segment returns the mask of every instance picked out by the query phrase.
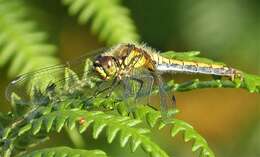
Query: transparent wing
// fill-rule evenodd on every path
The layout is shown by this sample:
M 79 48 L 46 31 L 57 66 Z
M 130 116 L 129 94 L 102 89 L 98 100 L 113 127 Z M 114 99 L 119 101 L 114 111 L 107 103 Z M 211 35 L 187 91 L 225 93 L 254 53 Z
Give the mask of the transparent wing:
M 55 82 L 55 79 L 61 78 L 62 74 L 64 73 L 65 65 L 54 65 L 56 66 L 51 66 L 40 70 L 24 74 L 17 77 L 17 78 L 10 82 L 6 89 L 5 93 L 7 100 L 9 100 L 10 101 L 12 96 L 14 93 L 20 97 L 24 103 L 28 103 L 28 102 L 30 99 L 30 93 L 33 89 L 34 85 L 39 87 L 42 86 L 47 86 L 48 82 Z M 39 81 L 42 80 L 44 81 Z
M 161 112 L 163 119 L 167 121 L 169 117 L 173 116 L 176 110 L 175 98 L 173 95 L 173 99 L 170 98 L 165 89 L 165 85 L 160 75 L 159 74 L 155 74 L 158 82 L 158 85 L 160 97 L 160 104 Z
M 123 95 L 127 101 L 128 97 L 134 97 L 136 101 L 136 99 L 142 97 L 146 97 L 148 98 L 148 102 L 149 106 L 150 104 L 149 98 L 152 92 L 154 83 L 156 82 L 159 90 L 160 100 L 160 106 L 161 112 L 163 119 L 167 121 L 168 119 L 176 113 L 176 108 L 175 99 L 174 95 L 171 99 L 166 91 L 166 87 L 162 78 L 160 74 L 156 72 L 151 72 L 146 69 L 135 69 L 135 70 L 130 73 L 129 73 L 127 77 L 123 78 L 124 91 Z M 131 105 L 133 104 L 129 104 L 127 105 Z M 130 106 L 131 110 L 132 106 Z
M 84 74 L 85 63 L 87 58 L 92 58 L 98 54 L 102 53 L 106 51 L 106 47 L 86 54 L 76 59 L 69 61 L 68 61 L 64 64 L 50 66 L 39 70 L 23 74 L 17 77 L 17 78 L 10 82 L 6 89 L 5 93 L 7 100 L 11 101 L 10 100 L 14 92 L 17 95 L 22 99 L 23 103 L 30 103 L 32 95 L 33 91 L 37 88 L 41 93 L 48 92 L 55 87 L 56 89 L 64 87 L 65 84 L 69 82 L 74 83 L 78 78 L 83 76 Z M 67 75 L 70 70 L 69 74 L 71 75 Z M 70 81 L 70 80 L 74 80 L 75 81 Z M 73 85 L 69 86 L 73 87 Z M 66 73 L 64 72 L 67 71 Z
M 154 79 L 150 72 L 146 69 L 135 69 L 135 70 L 131 72 L 131 74 L 125 78 L 124 79 L 124 84 L 126 95 L 133 96 L 137 97 L 136 98 L 148 96 L 151 94 L 154 82 Z

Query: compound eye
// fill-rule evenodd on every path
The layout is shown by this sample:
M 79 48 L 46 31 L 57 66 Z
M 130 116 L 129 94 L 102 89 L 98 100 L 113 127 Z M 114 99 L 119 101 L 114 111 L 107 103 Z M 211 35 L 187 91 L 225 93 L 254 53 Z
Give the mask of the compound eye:
M 112 60 L 108 60 L 107 65 L 107 66 L 109 69 L 112 65 Z
M 100 62 L 99 61 L 95 61 L 93 65 L 95 67 L 96 67 L 100 66 Z

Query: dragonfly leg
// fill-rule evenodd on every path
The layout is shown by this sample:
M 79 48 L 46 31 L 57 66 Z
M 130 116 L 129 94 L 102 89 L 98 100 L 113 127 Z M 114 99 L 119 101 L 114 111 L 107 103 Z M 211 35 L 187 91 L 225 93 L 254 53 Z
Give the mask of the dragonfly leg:
M 135 97 L 134 98 L 133 101 L 137 101 L 137 98 L 143 96 L 147 96 L 148 100 L 148 104 L 150 107 L 150 96 L 152 88 L 154 82 L 154 78 L 150 75 L 144 75 L 144 74 L 137 76 L 138 75 L 134 75 L 130 77 L 128 77 L 123 80 L 124 86 L 124 95 L 127 103 L 129 107 L 129 111 L 131 112 L 137 106 L 133 105 L 137 103 L 131 103 L 129 98 L 131 95 Z M 138 85 L 137 92 L 135 92 L 131 85 L 130 81 L 133 81 L 137 83 Z
M 95 95 L 94 93 L 94 97 L 96 97 L 100 94 L 108 90 L 110 87 L 107 87 L 101 90 L 96 90 Z
M 124 78 L 122 82 L 123 84 L 124 89 L 124 93 L 123 97 L 126 98 L 130 97 L 130 96 L 132 92 L 131 87 L 129 83 L 129 78 L 125 78 L 125 80 Z
M 172 98 L 171 102 L 167 101 L 168 99 L 169 101 L 169 97 L 166 91 L 165 92 L 164 82 L 162 80 L 161 76 L 157 74 L 155 74 L 155 76 L 157 79 L 159 88 L 160 100 L 160 104 L 161 112 L 163 120 L 165 120 L 167 123 L 167 119 L 168 121 L 170 117 L 174 115 L 176 108 L 175 109 L 176 105 L 175 107 L 176 100 L 174 96 Z M 170 103 L 171 105 L 168 104 Z
M 123 79 L 122 84 L 123 82 L 124 89 L 124 93 L 123 98 L 125 103 L 126 103 L 128 110 L 129 115 L 131 113 L 132 113 L 135 108 L 134 104 L 136 103 L 130 103 L 133 101 L 130 99 L 133 92 L 132 89 L 130 82 L 128 82 L 132 79 L 130 77 L 126 77 L 128 78 Z
M 158 111 L 158 109 L 150 104 L 147 104 L 147 106 L 148 106 L 153 109 L 153 110 Z
M 174 94 L 172 96 L 172 104 L 174 108 L 175 110 L 176 108 L 176 98 Z
M 139 83 L 140 85 L 138 90 L 136 96 L 140 95 L 140 93 L 143 87 L 144 83 L 144 81 L 138 78 L 132 77 L 131 78 L 131 79 Z
M 110 97 L 113 91 L 119 83 L 120 81 L 116 78 L 115 77 L 110 87 L 108 87 L 109 89 L 108 88 L 109 91 L 107 95 L 106 96 L 106 97 Z
M 108 91 L 108 94 L 105 96 L 108 97 L 112 94 L 112 92 L 116 86 L 117 86 L 119 82 L 117 78 L 115 78 L 112 83 L 112 84 L 106 87 L 101 90 L 99 90 L 99 87 L 102 85 L 100 84 L 95 92 L 94 97 L 99 96 L 97 95 L 104 93 L 102 92 Z
M 137 80 L 142 81 L 142 83 L 137 93 L 137 97 L 148 96 L 150 96 L 154 82 L 154 80 L 153 76 L 149 75 L 145 74 L 147 75 L 135 76 L 134 75 L 134 79 Z

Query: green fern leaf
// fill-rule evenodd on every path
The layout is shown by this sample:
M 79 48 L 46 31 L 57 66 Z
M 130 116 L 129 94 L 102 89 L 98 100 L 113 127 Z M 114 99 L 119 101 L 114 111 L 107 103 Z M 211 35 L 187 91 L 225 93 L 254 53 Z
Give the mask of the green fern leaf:
M 60 132 L 64 125 L 65 125 L 66 119 L 69 117 L 65 114 L 59 113 L 60 115 L 57 116 L 59 117 L 56 117 L 55 125 L 56 123 L 55 127 L 56 126 L 55 130 L 58 132 Z
M 66 79 L 64 87 L 65 90 L 68 90 L 72 87 L 79 82 L 79 79 L 76 73 L 73 71 L 67 68 L 65 70 L 65 79 Z
M 49 114 L 48 119 L 44 119 L 44 124 L 46 128 L 46 132 L 49 133 L 51 130 L 53 125 L 56 118 L 55 115 L 50 115 Z
M 99 119 L 101 120 L 96 120 L 94 124 L 92 125 L 94 125 L 93 128 L 93 138 L 96 139 L 98 138 L 100 134 L 103 130 L 107 124 L 104 123 L 103 119 Z
M 177 134 L 183 132 L 184 140 L 186 142 L 190 142 L 188 141 L 194 140 L 194 142 L 192 146 L 192 151 L 196 151 L 200 149 L 201 147 L 202 151 L 201 156 L 204 157 L 213 157 L 215 156 L 211 149 L 209 148 L 207 143 L 205 139 L 198 133 L 194 130 L 194 128 L 185 122 L 180 120 L 175 119 L 171 121 L 170 124 L 174 124 L 173 125 L 171 133 L 172 137 L 175 137 L 176 135 Z M 167 126 L 163 123 L 162 122 L 159 128 L 161 129 L 165 126 Z
M 158 125 L 159 123 L 159 129 L 163 129 L 166 126 L 171 125 L 171 136 L 174 137 L 179 133 L 183 133 L 184 137 L 184 141 L 187 142 L 193 140 L 194 142 L 192 146 L 192 152 L 197 151 L 201 148 L 201 152 L 200 157 L 215 157 L 214 153 L 213 152 L 209 147 L 206 141 L 192 126 L 185 122 L 177 119 L 174 119 L 168 120 L 166 124 L 162 119 L 160 112 L 154 110 L 149 107 L 145 106 L 139 106 L 133 112 L 134 118 L 142 120 L 147 122 L 147 124 L 151 127 L 155 127 L 157 123 Z
M 29 15 L 27 4 L 22 1 L 17 0 L 9 1 L 4 0 L 0 0 L 0 43 L 1 47 L 0 58 L 1 58 L 0 67 L 2 67 L 11 61 L 11 66 L 8 71 L 9 76 L 13 77 L 19 74 L 24 73 L 41 68 L 42 67 L 51 65 L 59 63 L 57 59 L 53 57 L 56 51 L 56 47 L 53 45 L 47 43 L 47 37 L 46 33 L 38 31 L 36 26 L 34 22 L 29 21 L 26 19 Z
M 17 94 L 13 93 L 12 92 L 11 99 L 12 111 L 16 116 L 20 116 L 24 114 L 27 110 L 27 108 L 28 106 L 23 104 L 22 101 L 22 100 Z
M 169 51 L 161 53 L 162 56 L 169 58 L 177 59 L 184 58 L 195 57 L 199 55 L 201 53 L 198 51 L 194 51 L 182 52 Z
M 115 126 L 112 126 L 108 128 L 107 131 L 107 139 L 108 143 L 112 143 L 113 141 L 116 137 L 116 136 L 120 130 L 121 129 Z
M 8 128 L 10 127 L 6 128 L 3 130 L 2 137 L 2 139 L 5 140 L 7 139 L 12 130 L 12 128 Z
M 68 5 L 69 7 L 69 14 L 74 15 L 79 14 L 79 23 L 84 24 L 92 19 L 92 26 L 91 28 L 94 33 L 99 35 L 100 40 L 105 41 L 110 45 L 125 42 L 137 42 L 139 39 L 135 26 L 133 22 L 129 16 L 129 10 L 121 5 L 120 0 L 63 0 L 63 4 Z
M 67 125 L 70 130 L 74 129 L 76 127 L 76 123 L 75 122 L 78 118 L 76 115 L 74 116 L 70 116 L 67 121 Z
M 32 123 L 31 125 L 30 123 L 26 125 L 21 128 L 18 133 L 18 136 L 20 136 L 31 129 L 32 129 Z
M 214 80 L 204 81 L 197 79 L 189 81 L 182 83 L 175 83 L 173 80 L 168 82 L 167 84 L 168 88 L 168 90 L 177 91 L 183 92 L 197 89 L 210 88 L 240 88 L 245 89 L 252 93 L 259 93 L 260 91 L 260 77 L 258 76 L 245 73 L 243 73 L 243 81 L 238 80 L 238 82 L 229 80 Z M 159 90 L 155 90 L 154 93 L 157 93 L 158 91 Z
M 100 150 L 88 150 L 78 149 L 74 149 L 67 147 L 56 147 L 52 148 L 48 148 L 37 150 L 21 156 L 22 157 L 107 157 L 106 153 Z
M 260 77 L 258 76 L 245 73 L 244 72 L 244 77 L 245 81 L 244 84 L 240 85 L 243 87 L 247 89 L 252 93 L 259 93 L 260 91 Z
M 167 58 L 177 59 L 178 60 L 189 61 L 193 61 L 201 63 L 216 64 L 226 65 L 223 63 L 217 62 L 210 59 L 201 57 L 197 57 L 200 53 L 199 51 L 195 51 L 181 52 L 169 51 L 167 52 L 161 53 L 161 55 Z
M 66 110 L 62 111 L 57 111 L 44 115 L 37 119 L 32 120 L 31 123 L 28 124 L 19 129 L 17 136 L 23 137 L 22 136 L 34 134 L 35 135 L 43 131 L 49 132 L 50 130 L 54 130 L 60 132 L 63 127 L 71 125 L 72 121 L 74 121 L 74 125 L 78 126 L 80 133 L 84 132 L 92 123 L 93 129 L 93 138 L 98 138 L 101 132 L 106 129 L 107 140 L 110 144 L 115 138 L 118 134 L 120 141 L 120 146 L 125 147 L 127 143 L 130 143 L 130 147 L 133 152 L 141 145 L 144 150 L 153 156 L 167 157 L 168 155 L 157 145 L 153 142 L 145 135 L 150 130 L 142 128 L 134 127 L 142 121 L 131 119 L 128 117 L 117 116 L 106 114 L 102 112 L 73 111 Z
M 43 121 L 44 120 L 40 120 L 35 123 L 33 123 L 32 130 L 33 135 L 35 135 L 40 131 Z

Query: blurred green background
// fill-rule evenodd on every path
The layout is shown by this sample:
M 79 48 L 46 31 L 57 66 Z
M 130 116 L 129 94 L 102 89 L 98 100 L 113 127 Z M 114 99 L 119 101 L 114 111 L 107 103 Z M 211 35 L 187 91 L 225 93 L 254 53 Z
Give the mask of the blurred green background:
M 260 1 L 254 0 L 203 0 L 199 1 L 185 0 L 166 0 L 162 1 L 152 0 L 134 0 L 128 1 L 124 0 L 122 5 L 130 9 L 131 15 L 142 41 L 155 48 L 161 51 L 173 50 L 182 52 L 192 50 L 201 51 L 201 55 L 224 63 L 247 72 L 260 75 Z M 179 93 L 175 93 L 177 100 L 177 105 L 181 112 L 178 117 L 194 126 L 208 142 L 210 146 L 217 156 L 228 157 L 260 157 L 260 95 L 255 94 L 251 94 L 244 90 L 240 89 L 203 89 L 189 92 Z M 49 42 L 58 46 L 58 52 L 56 55 L 62 62 L 75 58 L 101 47 L 107 46 L 104 42 L 100 42 L 95 34 L 90 31 L 90 24 L 79 25 L 76 18 L 67 14 L 67 7 L 63 5 L 57 0 L 48 0 L 44 1 L 36 0 L 25 0 L 25 4 L 29 4 L 32 9 L 30 19 L 36 20 L 40 29 L 46 31 L 50 36 Z M 165 133 L 157 131 L 155 138 L 167 151 L 171 156 L 182 157 L 196 156 L 190 151 L 191 143 L 185 144 L 181 138 L 171 139 Z M 141 149 L 135 154 L 131 154 L 126 148 L 122 150 L 118 149 L 118 143 L 110 145 L 101 138 L 94 140 L 90 137 L 86 135 L 88 146 L 90 148 L 102 148 L 107 152 L 113 156 L 139 156 L 144 155 Z M 7 76 L 8 63 L 0 69 L 0 104 L 2 113 L 10 110 L 9 104 L 5 99 L 4 92 L 8 82 L 13 78 Z M 57 140 L 52 139 L 44 145 L 72 145 L 68 138 L 64 138 L 65 134 L 53 135 Z M 186 77 L 182 75 L 177 75 L 178 78 Z

